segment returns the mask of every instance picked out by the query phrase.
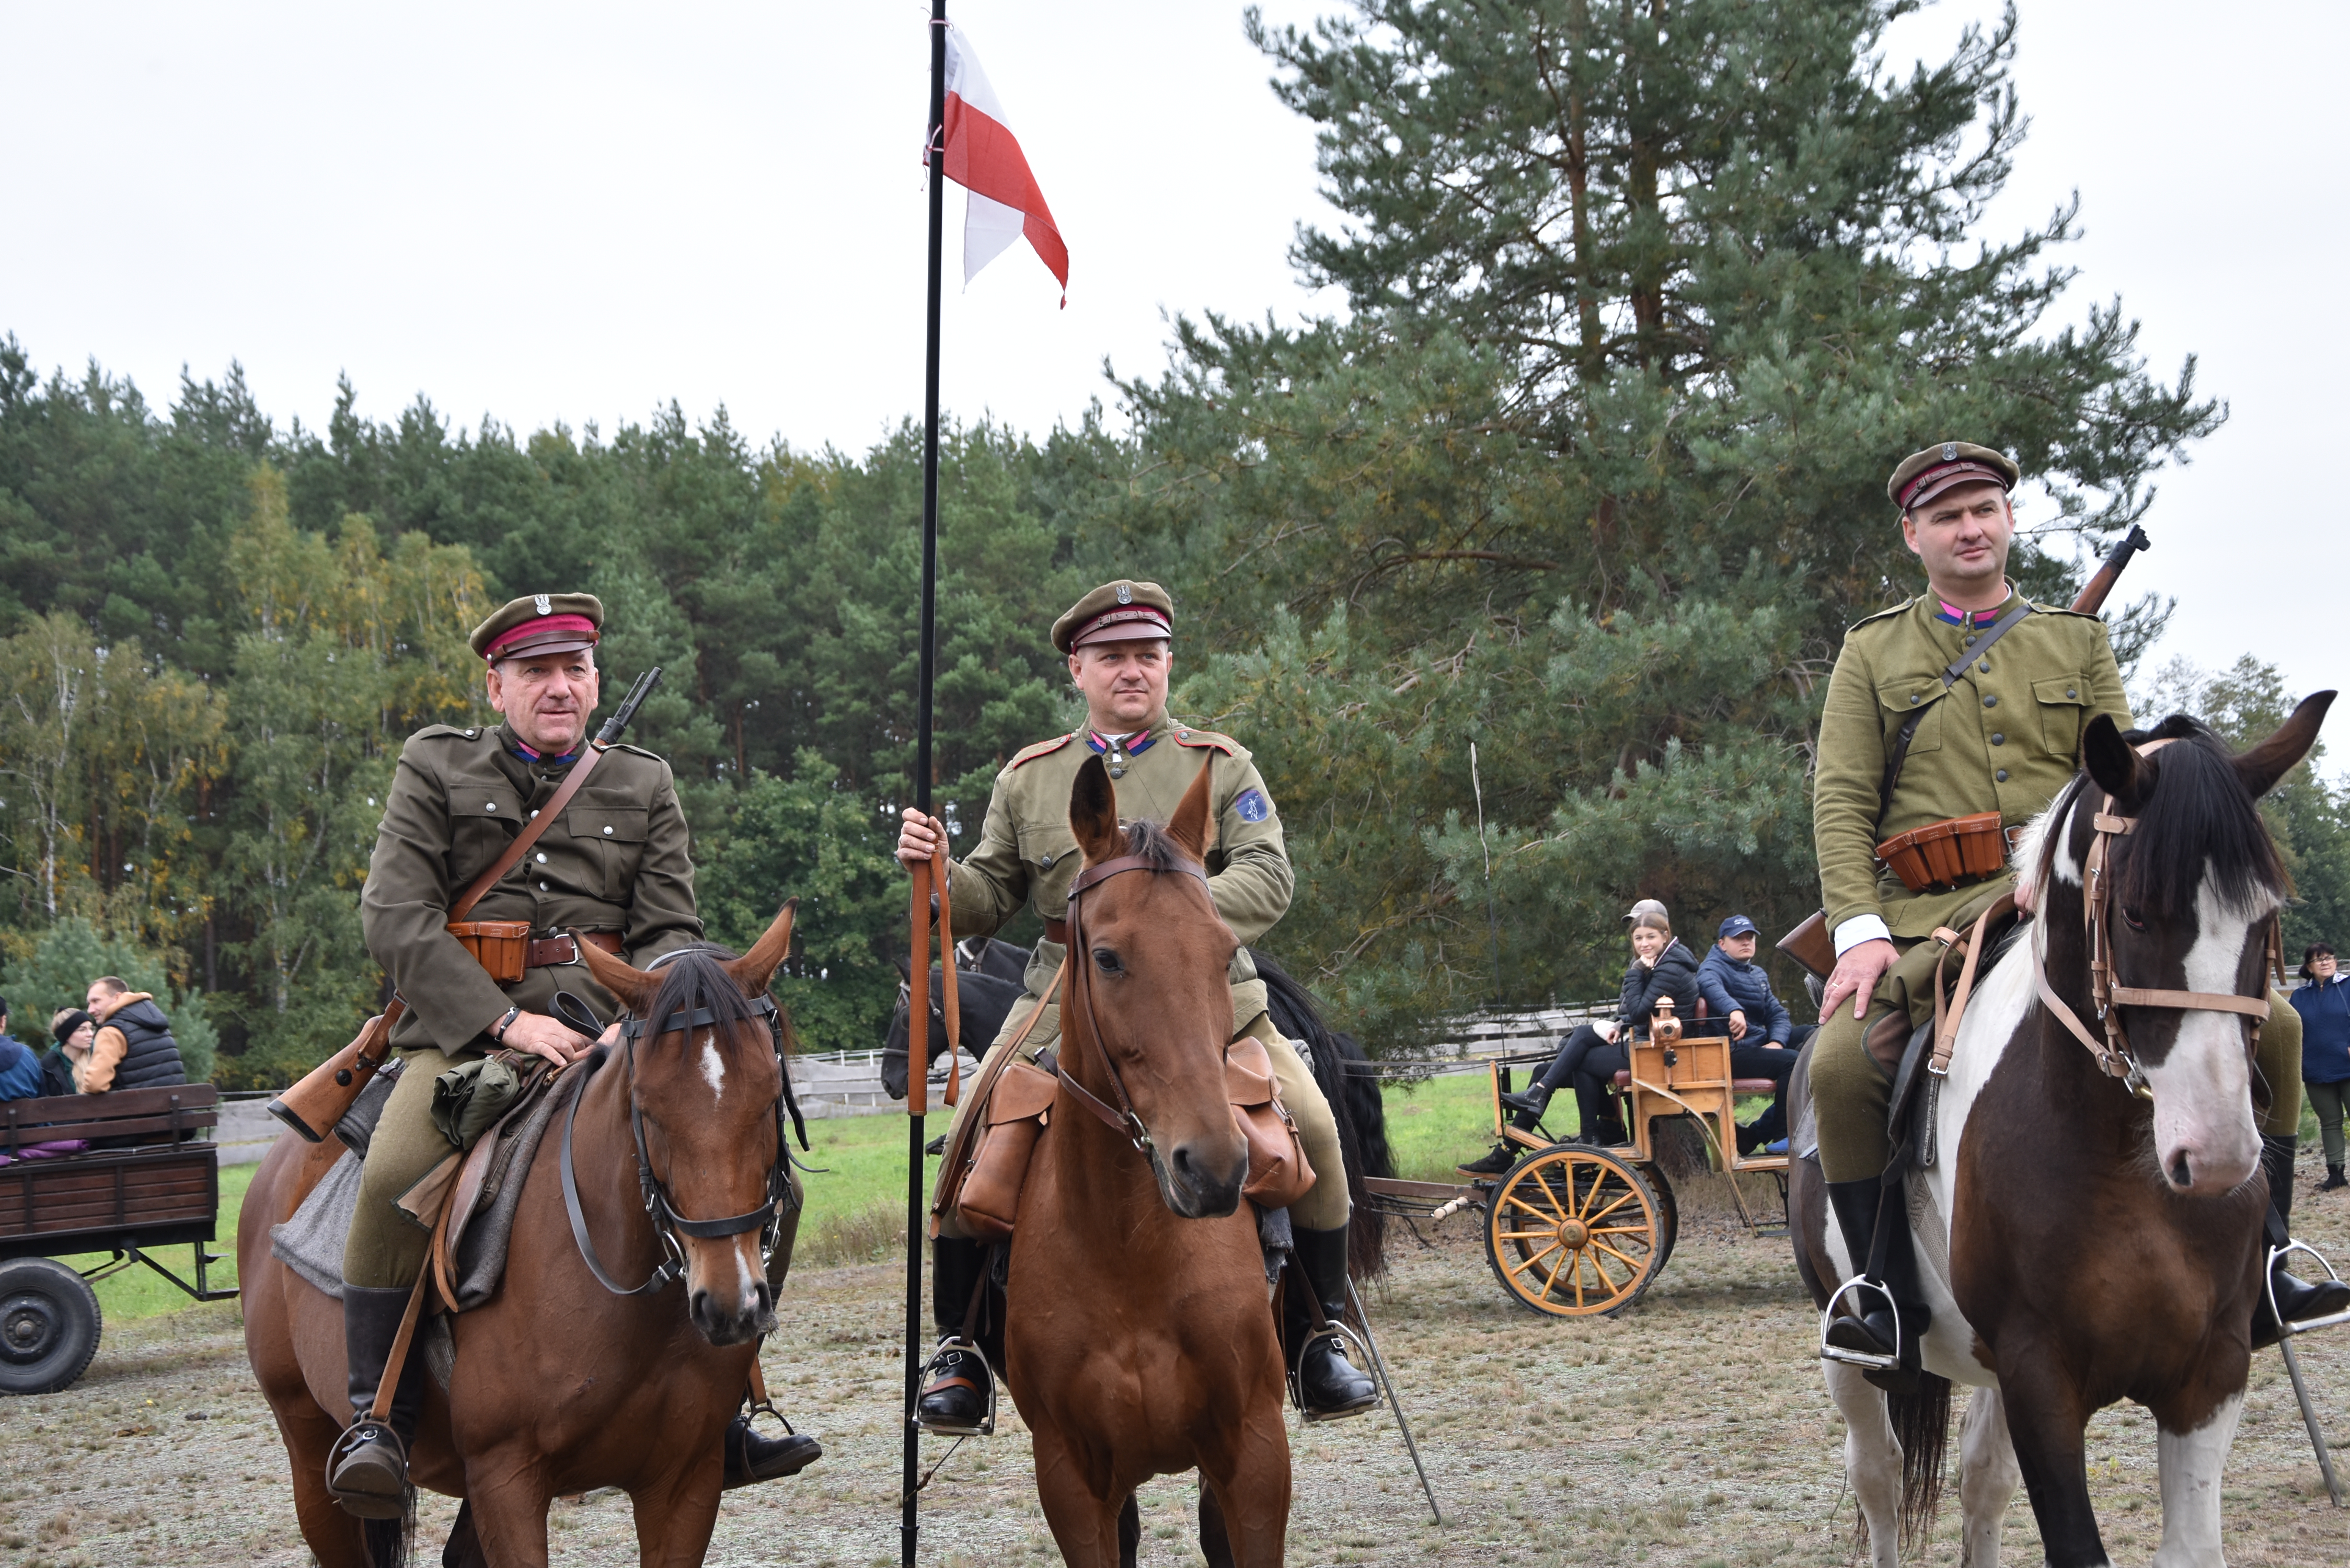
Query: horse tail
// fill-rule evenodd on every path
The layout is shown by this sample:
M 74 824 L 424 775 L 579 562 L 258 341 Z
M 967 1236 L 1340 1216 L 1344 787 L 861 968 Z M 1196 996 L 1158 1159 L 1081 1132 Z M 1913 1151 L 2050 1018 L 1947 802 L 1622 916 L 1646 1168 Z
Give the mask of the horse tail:
M 1315 1078 L 1331 1109 L 1340 1144 L 1351 1208 L 1348 1244 L 1348 1272 L 1357 1279 L 1369 1279 L 1385 1272 L 1385 1216 L 1370 1203 L 1365 1177 L 1394 1175 L 1378 1083 L 1358 1042 L 1330 1028 L 1312 993 L 1265 951 L 1252 948 L 1250 953 L 1268 994 L 1267 1012 L 1284 1038 L 1304 1043 Z
M 417 1490 L 412 1485 L 406 1489 L 403 1514 L 393 1519 L 366 1519 L 361 1521 L 362 1544 L 369 1568 L 408 1568 L 414 1539 L 417 1508 Z
M 1944 1478 L 1947 1441 L 1950 1428 L 1952 1385 L 1949 1379 L 1921 1371 L 1917 1390 L 1908 1394 L 1887 1394 L 1887 1415 L 1902 1453 L 1902 1490 L 1900 1510 L 1900 1545 L 1905 1549 L 1929 1537 L 1939 1506 Z

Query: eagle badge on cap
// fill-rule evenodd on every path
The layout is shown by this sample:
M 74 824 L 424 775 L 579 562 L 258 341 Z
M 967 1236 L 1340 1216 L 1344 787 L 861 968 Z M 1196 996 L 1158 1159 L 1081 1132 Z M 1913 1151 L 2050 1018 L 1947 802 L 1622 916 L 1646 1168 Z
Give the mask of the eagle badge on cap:
M 1952 462 L 1958 460 L 1958 446 L 1954 443 L 1945 443 L 1942 449 L 1942 454 L 1944 462 Z
M 1131 585 L 1122 582 L 1117 586 L 1115 597 L 1118 603 L 1121 605 L 1130 604 L 1133 597 Z
M 546 616 L 551 614 L 551 596 L 543 593 L 534 596 L 535 607 L 538 615 Z

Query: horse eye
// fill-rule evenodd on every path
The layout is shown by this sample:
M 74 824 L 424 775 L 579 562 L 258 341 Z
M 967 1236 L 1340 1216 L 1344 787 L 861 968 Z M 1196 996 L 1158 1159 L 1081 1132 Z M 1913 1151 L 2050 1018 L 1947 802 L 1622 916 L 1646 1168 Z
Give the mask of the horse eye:
M 2140 911 L 2125 907 L 2122 911 L 2126 922 L 2132 929 L 2142 930 L 2146 929 Z
M 1093 958 L 1098 969 L 1105 974 L 1115 975 L 1122 973 L 1122 965 L 1118 957 L 1114 950 L 1105 948 L 1097 948 L 1093 950 Z

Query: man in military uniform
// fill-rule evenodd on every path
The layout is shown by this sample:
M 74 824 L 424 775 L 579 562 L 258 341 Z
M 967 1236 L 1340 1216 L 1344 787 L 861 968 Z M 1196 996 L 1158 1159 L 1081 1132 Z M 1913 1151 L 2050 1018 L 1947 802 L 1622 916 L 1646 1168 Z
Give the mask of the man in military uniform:
M 1214 907 L 1243 944 L 1260 940 L 1287 909 L 1295 880 L 1272 800 L 1246 750 L 1225 735 L 1175 724 L 1166 711 L 1171 659 L 1172 600 L 1158 584 L 1122 580 L 1093 589 L 1055 622 L 1051 636 L 1088 709 L 1085 727 L 1022 750 L 997 776 L 976 848 L 949 867 L 951 922 L 958 936 L 993 934 L 1033 901 L 1046 926 L 1025 971 L 1025 990 L 991 1051 L 1001 1051 L 1037 1014 L 1020 1049 L 1031 1059 L 1057 1040 L 1058 1002 L 1046 995 L 1066 954 L 1063 914 L 1082 859 L 1067 821 L 1075 774 L 1087 758 L 1100 755 L 1115 785 L 1121 820 L 1169 820 L 1202 766 L 1211 769 L 1211 813 L 1218 827 L 1206 866 Z M 1230 971 L 1237 1033 L 1263 1042 L 1318 1180 L 1290 1211 L 1299 1260 L 1326 1312 L 1335 1318 L 1346 1305 L 1348 1200 L 1335 1121 L 1305 1061 L 1269 1022 L 1265 989 L 1244 946 Z M 918 1409 L 922 1425 L 936 1430 L 970 1432 L 987 1409 L 988 1372 L 982 1358 L 951 1347 L 936 1357 Z M 1321 1417 L 1359 1412 L 1374 1402 L 1375 1387 L 1330 1335 L 1309 1341 L 1301 1380 L 1305 1402 Z M 934 1314 L 942 1340 L 957 1335 L 983 1263 L 982 1247 L 958 1234 L 949 1216 L 934 1243 Z M 909 808 L 897 851 L 906 864 L 926 863 L 944 836 L 940 823 Z
M 398 762 L 360 904 L 365 941 L 408 1005 L 390 1040 L 405 1062 L 371 1137 L 344 1259 L 344 1306 L 351 1401 L 360 1418 L 338 1451 L 329 1486 L 347 1509 L 368 1517 L 398 1516 L 421 1394 L 422 1355 L 407 1356 L 386 1430 L 366 1420 L 412 1287 L 428 1260 L 430 1235 L 396 1207 L 399 1199 L 453 1151 L 430 1116 L 435 1077 L 502 1044 L 564 1064 L 595 1044 L 550 1014 L 558 986 L 588 1003 L 614 1038 L 618 1003 L 580 965 L 567 927 L 639 967 L 702 938 L 685 824 L 667 763 L 630 745 L 612 746 L 532 850 L 468 911 L 469 920 L 527 920 L 532 935 L 521 980 L 500 984 L 447 928 L 454 902 L 552 798 L 586 748 L 601 682 L 595 658 L 604 610 L 594 596 L 569 593 L 514 599 L 474 629 L 470 645 L 486 662 L 487 700 L 504 722 L 485 728 L 431 725 L 410 738 Z M 794 1472 L 821 1455 L 812 1438 L 766 1439 L 738 1417 L 725 1442 L 730 1485 Z
M 2129 731 L 2128 703 L 2103 623 L 2094 617 L 2026 603 L 2004 577 L 2014 524 L 2008 496 L 2020 471 L 2003 453 L 1973 443 L 1950 441 L 1907 457 L 1887 482 L 1907 544 L 1927 569 L 1928 592 L 1852 627 L 1831 676 L 1820 732 L 1814 805 L 1815 846 L 1836 963 L 1825 985 L 1810 1067 L 1821 1162 L 1832 1207 L 1856 1269 L 1866 1269 L 1891 1144 L 1887 1124 L 1892 1078 L 1866 1044 L 1877 1031 L 1902 1038 L 1932 1017 L 1936 927 L 1964 929 L 2013 884 L 2006 871 L 1937 891 L 1913 892 L 1876 859 L 1877 843 L 1924 825 L 1991 811 L 2010 829 L 2039 815 L 2075 774 L 2083 726 L 2097 712 Z M 1897 1386 L 1914 1376 L 1916 1348 L 1928 1322 L 1907 1227 L 1895 1223 L 1877 1283 L 1898 1303 L 1904 1366 L 1872 1377 Z M 1829 1344 L 1861 1355 L 1891 1355 L 1896 1318 L 1876 1291 L 1846 1296 L 1857 1312 L 1828 1325 Z M 2298 1031 L 2262 1028 L 2262 1064 L 2272 1083 L 2297 1082 Z M 2294 1318 L 2320 1309 L 2293 1291 L 2314 1289 L 2281 1277 L 2280 1302 Z M 1976 649 L 1953 684 L 1943 672 Z

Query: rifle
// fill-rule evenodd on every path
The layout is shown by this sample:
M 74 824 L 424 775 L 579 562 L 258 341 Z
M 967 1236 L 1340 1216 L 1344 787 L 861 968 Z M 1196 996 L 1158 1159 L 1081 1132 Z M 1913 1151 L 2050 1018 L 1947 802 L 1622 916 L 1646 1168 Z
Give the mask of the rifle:
M 266 1110 L 307 1141 L 316 1144 L 346 1115 L 390 1055 L 391 1032 L 407 1009 L 396 992 L 383 1012 L 369 1019 L 353 1041 L 266 1105 Z M 452 921 L 462 921 L 473 906 L 513 867 L 561 811 L 603 755 L 619 738 L 662 674 L 660 667 L 643 672 L 590 743 L 589 750 L 572 769 L 553 799 L 532 818 L 496 862 L 471 885 L 451 909 Z M 477 960 L 481 950 L 469 943 Z
M 2074 613 L 2097 615 L 2134 554 L 2152 548 L 2141 526 L 2134 524 L 2123 539 L 2115 545 L 2069 607 Z M 1814 975 L 1825 980 L 1832 973 L 1836 957 L 1824 909 L 1815 912 L 1777 941 L 1776 947 Z M 1885 804 L 1889 810 L 1891 785 L 1898 772 L 1898 759 L 1887 774 Z

